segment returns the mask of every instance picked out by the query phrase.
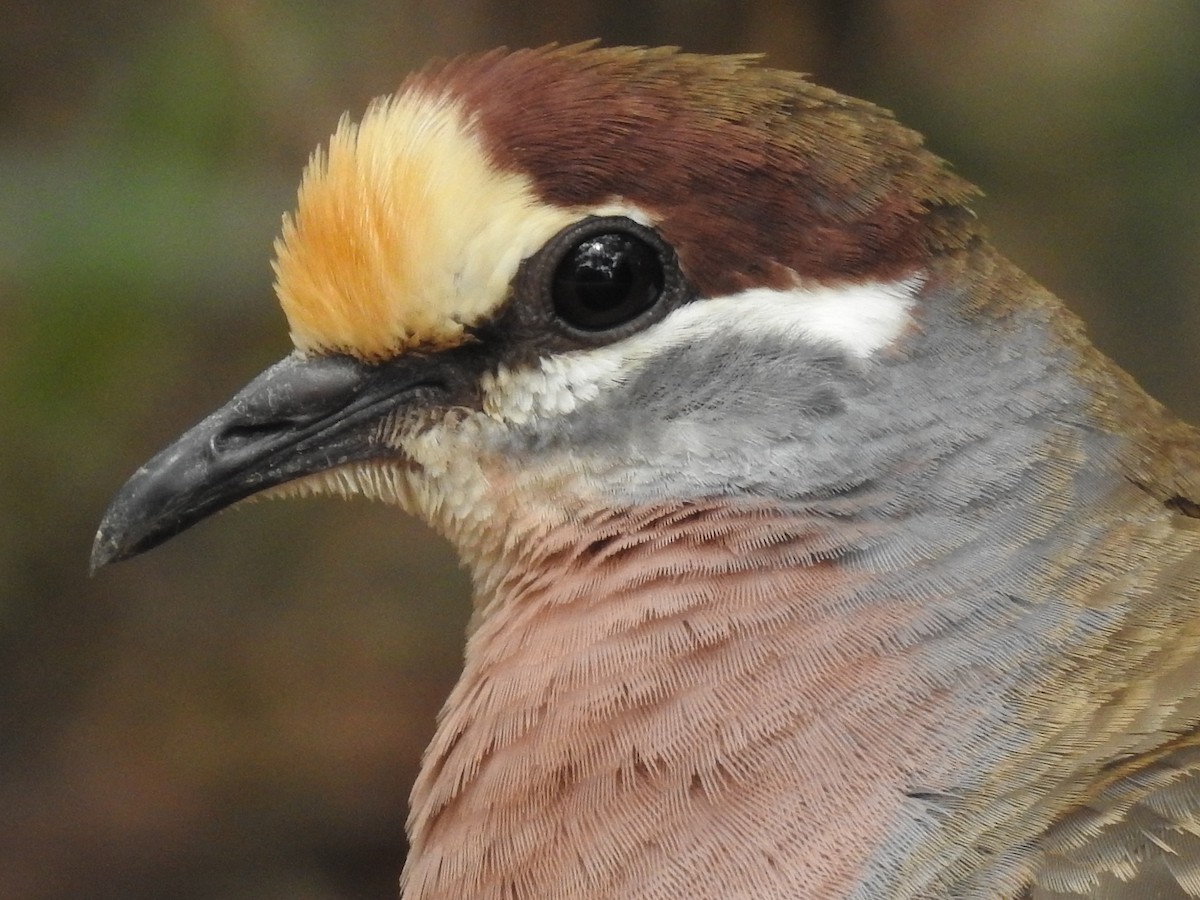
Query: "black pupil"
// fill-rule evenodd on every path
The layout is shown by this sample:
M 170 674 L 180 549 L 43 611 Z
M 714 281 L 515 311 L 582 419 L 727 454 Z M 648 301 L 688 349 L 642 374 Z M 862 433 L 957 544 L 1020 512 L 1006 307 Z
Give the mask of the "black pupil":
M 614 232 L 594 235 L 583 240 L 569 251 L 556 270 L 552 290 L 555 311 L 563 320 L 580 329 L 599 330 L 627 322 L 654 305 L 663 288 L 663 268 L 657 252 L 646 242 L 631 234 Z

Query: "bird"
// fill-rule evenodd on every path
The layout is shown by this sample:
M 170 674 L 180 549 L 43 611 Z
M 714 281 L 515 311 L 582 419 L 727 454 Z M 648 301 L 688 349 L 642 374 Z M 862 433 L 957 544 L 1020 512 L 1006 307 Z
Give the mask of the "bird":
M 972 208 L 979 192 L 888 112 L 747 56 L 589 43 L 481 53 L 428 64 L 337 130 L 311 158 L 275 248 L 274 273 L 294 350 L 138 470 L 115 495 L 95 535 L 92 568 L 137 555 L 248 496 L 365 495 L 394 503 L 448 538 L 471 577 L 473 600 L 461 677 L 449 695 L 412 791 L 401 893 L 405 900 L 531 898 L 1009 898 L 1200 898 L 1200 437 L 1091 344 L 1078 317 L 993 246 Z

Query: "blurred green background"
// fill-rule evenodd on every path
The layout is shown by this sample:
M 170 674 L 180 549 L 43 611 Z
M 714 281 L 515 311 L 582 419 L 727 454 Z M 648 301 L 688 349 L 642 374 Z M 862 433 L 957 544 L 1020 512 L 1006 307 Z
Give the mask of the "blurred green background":
M 290 347 L 271 292 L 270 246 L 310 148 L 326 138 L 343 110 L 357 111 L 431 56 L 599 36 L 608 42 L 671 43 L 702 51 L 766 51 L 772 64 L 811 72 L 818 80 L 893 108 L 989 195 L 977 206 L 1000 246 L 1087 318 L 1096 341 L 1183 416 L 1200 417 L 1200 4 L 1190 0 L 881 0 L 877 2 L 706 0 L 375 2 L 9 0 L 0 3 L 0 657 L 0 898 L 243 898 L 392 898 L 404 853 L 406 794 L 438 707 L 457 671 L 467 610 L 466 585 L 445 545 L 388 507 L 330 501 L 253 505 L 204 524 L 144 558 L 86 577 L 90 537 L 109 495 L 137 465 Z

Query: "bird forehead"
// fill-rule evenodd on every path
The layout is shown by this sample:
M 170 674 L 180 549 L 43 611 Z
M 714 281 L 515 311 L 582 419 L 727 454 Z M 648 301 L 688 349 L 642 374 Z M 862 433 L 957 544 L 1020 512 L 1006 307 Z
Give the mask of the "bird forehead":
M 414 347 L 445 348 L 463 342 L 466 328 L 487 318 L 503 303 L 519 263 L 582 213 L 539 200 L 527 176 L 492 165 L 461 106 L 450 98 L 412 91 L 373 102 L 359 123 L 343 117 L 327 148 L 315 152 L 304 173 L 295 214 L 285 217 L 282 235 L 276 243 L 276 289 L 297 348 L 306 352 L 342 351 L 366 359 L 384 358 Z

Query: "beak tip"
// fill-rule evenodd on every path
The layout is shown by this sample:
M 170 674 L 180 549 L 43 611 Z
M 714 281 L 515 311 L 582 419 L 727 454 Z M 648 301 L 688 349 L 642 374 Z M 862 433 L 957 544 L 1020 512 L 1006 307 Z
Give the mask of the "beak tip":
M 138 554 L 143 549 L 148 549 L 145 530 L 140 524 L 140 517 L 130 514 L 130 506 L 125 495 L 128 490 L 128 485 L 119 492 L 103 515 L 94 538 L 89 561 L 89 574 L 94 575 L 102 568 L 116 562 L 122 561 Z
M 111 532 L 102 525 L 95 535 L 89 562 L 89 575 L 94 576 L 98 570 L 114 562 L 125 558 L 121 544 Z

